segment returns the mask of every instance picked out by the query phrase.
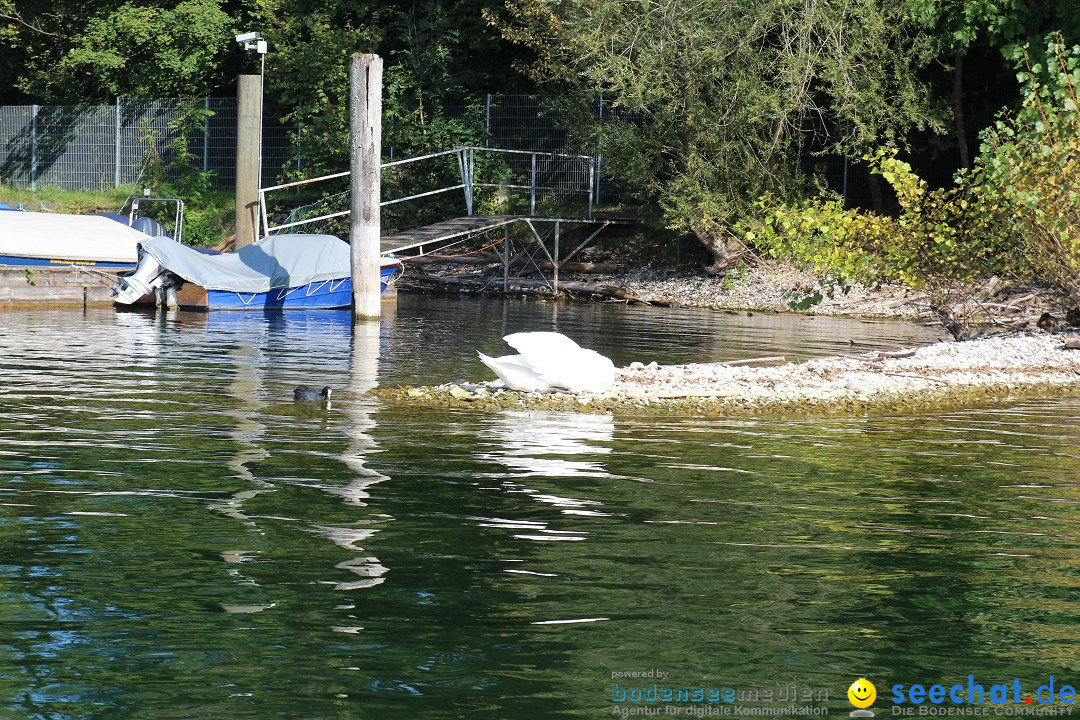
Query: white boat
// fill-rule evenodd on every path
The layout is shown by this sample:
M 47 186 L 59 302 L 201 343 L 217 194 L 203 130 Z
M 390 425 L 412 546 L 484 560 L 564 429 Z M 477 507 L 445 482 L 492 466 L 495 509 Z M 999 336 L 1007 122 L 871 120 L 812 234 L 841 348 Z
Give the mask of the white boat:
M 70 265 L 112 267 L 133 267 L 138 259 L 138 243 L 149 239 L 149 235 L 129 226 L 122 216 L 84 215 L 9 210 L 0 212 L 0 265 L 39 266 L 57 266 Z

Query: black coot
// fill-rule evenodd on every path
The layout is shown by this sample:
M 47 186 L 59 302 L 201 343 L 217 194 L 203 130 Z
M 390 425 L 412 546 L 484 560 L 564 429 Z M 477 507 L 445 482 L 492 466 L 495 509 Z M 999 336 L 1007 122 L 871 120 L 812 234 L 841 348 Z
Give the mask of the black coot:
M 329 400 L 331 393 L 331 388 L 325 385 L 320 392 L 306 385 L 300 384 L 294 391 L 294 401 L 315 401 L 324 402 Z

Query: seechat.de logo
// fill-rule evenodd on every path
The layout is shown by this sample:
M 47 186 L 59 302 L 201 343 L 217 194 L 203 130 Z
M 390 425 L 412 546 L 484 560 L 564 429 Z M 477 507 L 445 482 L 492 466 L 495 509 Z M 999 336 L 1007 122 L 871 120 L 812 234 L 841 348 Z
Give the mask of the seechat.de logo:
M 849 714 L 852 717 L 874 717 L 874 713 L 870 710 L 865 709 L 872 705 L 876 698 L 876 689 L 874 685 L 864 678 L 859 678 L 851 684 L 848 690 L 848 698 L 852 705 L 857 709 Z

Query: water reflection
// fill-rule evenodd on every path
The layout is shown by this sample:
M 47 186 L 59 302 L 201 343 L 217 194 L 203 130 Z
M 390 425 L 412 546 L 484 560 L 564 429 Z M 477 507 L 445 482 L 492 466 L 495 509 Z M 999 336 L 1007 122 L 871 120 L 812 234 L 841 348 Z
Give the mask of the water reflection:
M 364 395 L 378 385 L 381 329 L 379 323 L 359 322 L 352 329 L 349 386 L 351 402 L 345 407 L 348 419 L 345 431 L 350 443 L 341 458 L 352 472 L 352 477 L 345 486 L 328 488 L 329 492 L 343 497 L 348 504 L 358 507 L 367 507 L 371 487 L 390 478 L 368 467 L 369 457 L 379 449 L 371 433 L 377 427 L 374 419 L 375 403 Z M 374 523 L 383 524 L 394 519 L 388 515 L 382 514 L 356 521 L 364 527 L 323 526 L 318 529 L 340 547 L 359 554 L 334 566 L 353 573 L 361 579 L 336 584 L 334 589 L 345 591 L 369 588 L 381 584 L 388 569 L 378 558 L 368 553 L 359 543 L 366 542 L 379 532 L 379 528 L 370 526 Z
M 349 717 L 476 718 L 597 717 L 609 707 L 611 671 L 656 666 L 678 683 L 775 687 L 787 682 L 829 687 L 839 699 L 854 676 L 930 680 L 969 674 L 1043 681 L 1075 671 L 1076 584 L 1080 530 L 1079 401 L 1051 400 L 923 417 L 710 420 L 549 413 L 444 411 L 374 403 L 362 394 L 375 384 L 419 384 L 473 377 L 474 350 L 510 331 L 551 329 L 586 337 L 620 359 L 727 359 L 734 355 L 844 352 L 849 338 L 890 347 L 912 329 L 906 325 L 712 316 L 688 311 L 639 315 L 636 309 L 403 298 L 394 317 L 354 332 L 347 313 L 160 315 L 5 311 L 0 363 L 0 623 L 0 716 L 92 720 L 126 717 Z M 341 389 L 333 408 L 298 407 L 290 395 L 299 382 Z
M 481 459 L 498 461 L 514 471 L 513 476 L 523 477 L 534 476 L 561 477 L 605 477 L 607 472 L 599 460 L 585 458 L 608 455 L 612 449 L 607 445 L 613 438 L 615 426 L 613 416 L 555 412 L 520 412 L 510 411 L 499 414 L 496 420 L 485 427 L 484 437 L 494 442 L 498 451 L 480 454 Z
M 481 461 L 503 465 L 511 471 L 489 474 L 498 481 L 500 490 L 510 495 L 524 496 L 544 506 L 557 509 L 560 515 L 603 517 L 602 501 L 588 497 L 574 497 L 566 492 L 567 485 L 554 482 L 559 479 L 603 478 L 610 477 L 600 458 L 610 454 L 615 425 L 612 416 L 553 412 L 511 412 L 502 412 L 484 426 L 483 436 L 487 449 L 476 454 Z M 494 517 L 475 517 L 480 526 L 510 530 L 515 539 L 537 541 L 584 541 L 588 535 L 584 531 L 552 527 L 550 521 Z M 508 572 L 529 573 L 533 571 L 510 568 Z

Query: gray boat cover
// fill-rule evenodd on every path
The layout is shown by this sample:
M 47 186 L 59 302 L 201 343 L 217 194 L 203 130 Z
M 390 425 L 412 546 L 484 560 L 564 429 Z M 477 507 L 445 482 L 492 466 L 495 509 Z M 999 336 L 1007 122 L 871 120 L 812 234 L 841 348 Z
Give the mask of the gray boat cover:
M 205 289 L 241 292 L 263 292 L 268 290 L 301 286 L 309 283 L 350 277 L 350 245 L 336 237 L 327 235 L 288 234 L 266 237 L 233 253 L 217 255 L 206 255 L 166 237 L 156 237 L 140 243 L 143 252 L 155 259 L 170 272 Z

